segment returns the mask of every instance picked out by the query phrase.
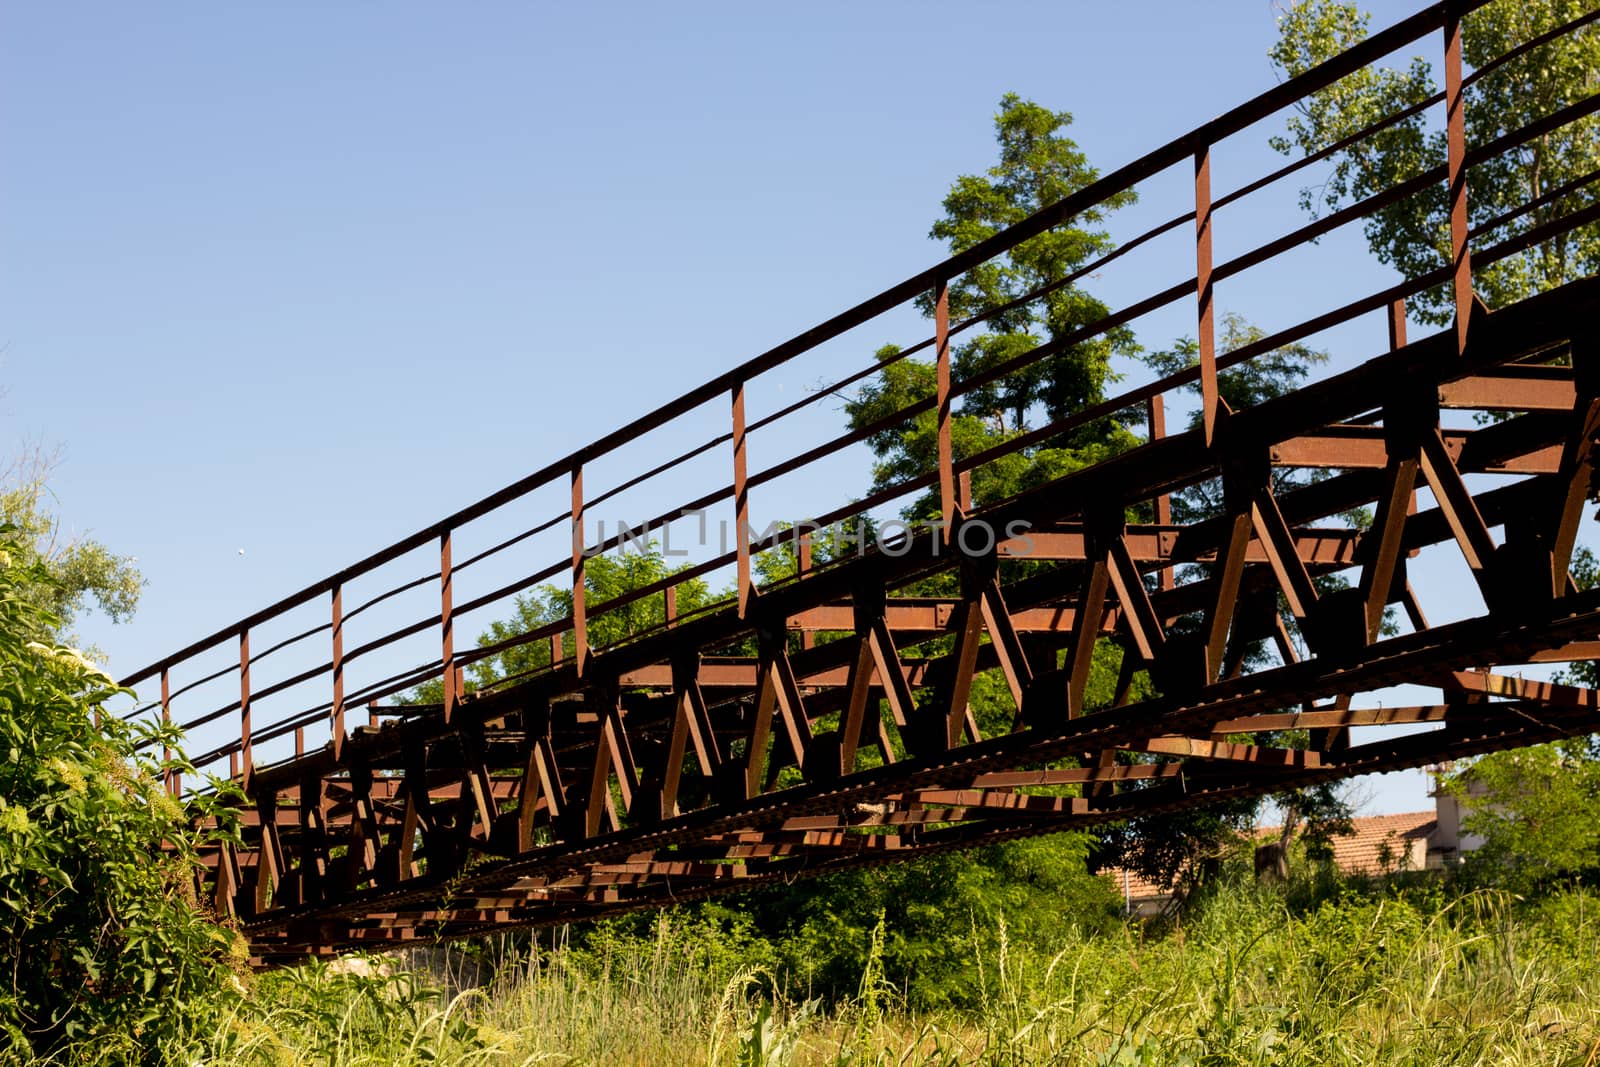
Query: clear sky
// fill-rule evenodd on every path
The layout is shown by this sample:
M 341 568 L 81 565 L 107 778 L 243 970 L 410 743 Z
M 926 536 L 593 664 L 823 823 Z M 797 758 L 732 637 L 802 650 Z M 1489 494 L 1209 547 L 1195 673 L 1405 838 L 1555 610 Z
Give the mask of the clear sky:
M 939 258 L 926 233 L 952 177 L 990 165 L 995 104 L 1007 90 L 1076 115 L 1072 134 L 1102 171 L 1118 166 L 1275 83 L 1267 56 L 1276 14 L 1266 1 L 981 4 L 596 5 L 517 3 L 15 4 L 0 38 L 0 446 L 44 443 L 63 452 L 52 484 L 69 527 L 135 556 L 149 583 L 136 621 L 116 628 L 90 616 L 80 628 L 123 674 L 407 534 Z M 1224 302 L 1271 326 L 1320 310 L 1303 278 L 1265 277 L 1224 294 Z M 1271 163 L 1264 128 L 1217 162 L 1219 192 Z M 1425 807 L 1420 772 L 1361 787 L 1381 811 Z M 1331 242 L 1319 272 L 1372 268 L 1358 244 Z M 1387 25 L 1412 5 L 1380 3 L 1374 23 Z M 802 367 L 776 385 L 798 391 L 816 376 Z

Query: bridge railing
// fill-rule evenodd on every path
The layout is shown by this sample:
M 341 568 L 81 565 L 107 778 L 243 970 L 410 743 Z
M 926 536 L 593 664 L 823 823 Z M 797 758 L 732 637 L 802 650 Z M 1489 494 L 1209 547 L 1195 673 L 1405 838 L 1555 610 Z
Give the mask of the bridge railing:
M 1464 110 L 1473 83 L 1571 34 L 1590 31 L 1600 11 L 1558 26 L 1467 72 L 1462 63 L 1461 24 L 1487 0 L 1434 4 L 1100 179 L 1020 223 L 891 287 L 447 517 L 124 678 L 123 684 L 160 692 L 129 714 L 173 719 L 198 738 L 217 738 L 194 762 L 248 780 L 260 747 L 327 738 L 337 754 L 349 734 L 351 711 L 429 685 L 436 691 L 421 712 L 452 717 L 463 695 L 465 668 L 488 658 L 539 648 L 496 684 L 512 684 L 544 669 L 590 670 L 605 617 L 652 603 L 650 626 L 627 628 L 630 640 L 709 611 L 749 612 L 759 593 L 757 560 L 772 550 L 797 551 L 802 582 L 810 562 L 794 531 L 770 529 L 752 540 L 751 497 L 799 473 L 830 469 L 870 440 L 931 416 L 939 449 L 935 469 L 907 477 L 815 515 L 803 526 L 826 527 L 933 489 L 946 523 L 965 507 L 963 481 L 988 465 L 1091 424 L 1144 407 L 1150 436 L 1160 436 L 1167 403 L 1199 386 L 1198 428 L 1209 444 L 1221 409 L 1217 376 L 1235 366 L 1365 316 L 1379 316 L 1393 344 L 1404 344 L 1405 300 L 1448 285 L 1462 346 L 1472 317 L 1473 272 L 1600 221 L 1594 173 L 1473 224 L 1467 207 L 1473 169 L 1555 131 L 1594 121 L 1600 94 L 1586 96 L 1483 144 L 1467 145 Z M 1395 203 L 1444 188 L 1448 206 L 1448 259 L 1433 269 L 1373 289 L 1227 352 L 1217 352 L 1216 287 L 1251 270 L 1276 269 L 1320 238 L 1362 223 Z M 956 456 L 951 427 L 964 397 L 1088 341 L 1192 301 L 1198 363 L 969 455 Z M 1216 146 L 1404 48 L 1439 33 L 1445 88 L 1320 149 L 1214 197 L 1211 179 Z M 1215 256 L 1218 214 L 1407 121 L 1442 108 L 1447 158 L 1355 203 L 1296 226 L 1224 260 Z M 1000 306 L 951 322 L 948 297 L 953 282 L 1034 238 L 1089 215 L 1142 184 L 1175 171 L 1193 194 L 1175 213 L 1070 273 Z M 977 374 L 961 377 L 952 369 L 952 342 L 998 316 L 1140 258 L 1134 284 L 1144 286 L 1149 267 L 1171 271 L 1174 257 L 1182 264 L 1173 283 L 1123 302 L 1107 314 Z M 926 354 L 934 360 L 936 388 L 883 417 L 751 471 L 750 438 L 814 418 L 821 403 L 882 374 L 889 365 Z M 732 520 L 735 543 L 723 552 L 601 602 L 590 602 L 585 573 L 596 555 L 619 554 L 652 532 L 713 512 Z M 897 323 L 920 299 L 932 312 L 932 332 L 885 358 L 859 365 L 799 399 L 748 419 L 746 395 L 768 375 L 870 326 Z M 461 620 L 506 609 L 553 582 L 570 592 L 570 601 L 548 601 L 532 623 L 476 648 L 456 639 Z M 630 493 L 640 500 L 677 500 L 639 523 L 587 543 L 586 519 Z M 678 608 L 677 593 L 728 570 L 735 580 L 729 599 Z M 660 439 L 667 457 L 611 472 L 629 448 Z M 512 575 L 468 596 L 462 581 L 491 572 L 490 562 Z M 679 486 L 710 471 L 705 490 L 685 499 Z M 1482 239 L 1521 219 L 1523 228 L 1491 245 Z M 378 618 L 383 630 L 358 643 L 350 635 Z M 611 474 L 610 487 L 596 493 L 593 471 Z M 381 579 L 399 565 L 413 568 L 406 580 Z M 1326 281 L 1295 267 L 1314 293 Z M 469 529 L 485 544 L 462 552 Z M 1550 208 L 1576 202 L 1578 208 L 1551 217 Z M 531 524 L 525 517 L 535 499 L 543 509 Z M 402 658 L 420 640 L 430 650 Z

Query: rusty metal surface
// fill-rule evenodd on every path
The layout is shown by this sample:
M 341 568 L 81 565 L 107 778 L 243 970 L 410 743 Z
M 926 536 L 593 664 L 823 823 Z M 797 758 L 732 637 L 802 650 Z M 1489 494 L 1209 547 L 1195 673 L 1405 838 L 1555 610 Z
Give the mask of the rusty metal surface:
M 1582 688 L 1520 681 L 1515 667 L 1600 656 L 1600 592 L 1578 592 L 1568 573 L 1600 428 L 1600 281 L 1589 277 L 1492 312 L 1472 294 L 1473 272 L 1600 220 L 1594 203 L 1487 246 L 1466 212 L 1473 167 L 1600 108 L 1592 97 L 1479 146 L 1465 141 L 1463 93 L 1494 63 L 1463 74 L 1459 26 L 1481 2 L 1435 4 L 969 250 L 904 281 L 478 502 L 124 679 L 159 685 L 160 699 L 133 712 L 230 735 L 194 759 L 245 788 L 245 846 L 210 853 L 204 893 L 240 921 L 263 964 L 339 949 L 572 920 L 836 870 L 1523 745 L 1600 729 L 1600 697 Z M 951 340 L 1006 309 L 951 320 L 949 286 L 966 272 L 1170 168 L 1193 168 L 1194 205 L 1178 216 L 1014 303 L 1038 299 L 1194 220 L 1195 247 L 1172 264 L 1179 280 L 978 375 L 954 373 Z M 1343 304 L 1314 300 L 1308 319 L 1226 353 L 1216 347 L 1215 287 L 1418 192 L 1443 186 L 1449 210 L 1449 261 Z M 972 455 L 957 456 L 951 422 L 971 392 L 1195 294 L 1198 364 Z M 747 421 L 746 404 L 764 374 L 920 297 L 932 314 L 934 334 L 889 360 L 931 350 L 936 392 L 890 415 L 758 469 L 750 438 L 884 368 L 876 361 L 812 396 Z M 897 547 L 819 563 L 804 531 L 752 533 L 752 493 L 922 415 L 935 427 L 935 468 L 814 516 L 819 526 L 933 491 L 942 520 Z M 1261 178 L 1214 197 L 1212 159 L 1230 137 L 1412 41 L 1443 49 L 1445 91 Z M 1446 163 L 1223 262 L 1212 261 L 1217 213 L 1406 117 L 1443 105 Z M 1292 393 L 1237 412 L 1221 401 L 1217 376 L 1275 349 L 1364 316 L 1387 325 L 1388 350 Z M 736 543 L 715 557 L 606 601 L 589 596 L 585 560 L 706 508 L 732 519 Z M 972 505 L 971 474 L 1063 434 L 1136 409 L 1148 427 L 1143 445 L 1009 498 Z M 552 580 L 571 583 L 568 616 L 470 649 L 454 633 L 472 611 L 510 612 L 516 596 Z M 1426 615 L 1442 594 L 1407 571 L 1412 555 L 1439 546 L 1459 554 L 1483 607 L 1475 616 L 1430 627 Z M 681 503 L 586 547 L 585 513 L 639 485 L 667 486 Z M 1404 300 L 1448 285 L 1458 320 L 1445 331 L 1407 343 Z M 616 476 L 605 463 L 631 441 L 676 426 L 697 444 Z M 984 737 L 968 703 L 975 678 L 990 673 L 1016 708 L 1009 729 Z M 1112 707 L 1088 706 L 1089 663 L 1107 640 L 1121 648 L 1125 664 Z M 491 656 L 536 649 L 549 656 L 471 692 L 462 673 Z M 1172 496 L 1203 484 L 1221 485 L 1220 513 L 1184 525 L 1173 521 Z M 433 598 L 424 616 L 366 640 L 346 637 L 415 593 Z M 732 570 L 732 598 L 683 612 L 685 582 Z M 378 678 L 369 666 L 430 633 L 437 639 L 424 663 Z M 1361 695 L 1402 682 L 1436 691 L 1412 707 L 1362 707 Z M 661 620 L 607 643 L 602 619 L 658 602 Z M 475 595 L 461 582 L 486 560 L 513 563 L 521 578 Z M 1198 386 L 1196 428 L 1171 433 L 1167 406 Z M 717 456 L 728 480 L 688 493 L 689 464 Z M 794 575 L 762 582 L 758 560 L 793 543 Z M 432 551 L 438 568 L 396 583 L 382 568 Z M 1028 539 L 992 535 L 973 549 L 961 534 L 1029 523 Z M 438 683 L 438 704 L 384 703 L 424 683 Z M 500 520 L 491 546 L 475 553 L 461 531 Z M 941 574 L 955 593 L 906 596 L 909 585 Z M 535 556 L 538 534 L 566 528 L 571 545 Z M 561 497 L 555 515 L 524 514 L 545 486 Z M 1162 695 L 1135 701 L 1130 684 L 1142 669 Z M 1273 740 L 1283 730 L 1311 730 L 1309 750 Z M 293 755 L 258 763 L 258 754 L 293 740 Z M 1319 473 L 1294 485 L 1273 476 L 1285 468 Z M 237 681 L 237 698 L 216 706 L 215 687 Z M 1350 586 L 1330 593 L 1317 579 L 1341 572 Z M 351 727 L 346 713 L 365 704 L 370 726 Z M 1352 745 L 1351 727 L 1390 731 Z M 1264 665 L 1245 654 L 1262 644 L 1278 654 Z M 1555 203 L 1548 193 L 1499 221 Z M 325 623 L 293 623 L 308 604 Z M 1391 612 L 1410 626 L 1384 633 Z

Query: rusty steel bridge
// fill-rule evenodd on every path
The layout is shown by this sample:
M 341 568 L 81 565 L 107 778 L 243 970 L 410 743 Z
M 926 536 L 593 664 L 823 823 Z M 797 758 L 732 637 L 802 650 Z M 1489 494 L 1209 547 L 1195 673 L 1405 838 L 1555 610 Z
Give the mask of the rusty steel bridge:
M 1474 273 L 1600 223 L 1593 185 L 1546 191 L 1498 217 L 1471 221 L 1472 171 L 1600 111 L 1593 95 L 1481 144 L 1467 143 L 1464 108 L 1474 81 L 1596 21 L 1592 13 L 1464 72 L 1460 28 L 1482 1 L 1433 5 L 1005 230 L 725 373 L 496 493 L 123 679 L 148 701 L 130 713 L 183 724 L 200 768 L 231 776 L 246 794 L 243 844 L 210 849 L 203 891 L 242 927 L 258 962 L 569 921 L 1014 837 L 1076 828 L 1593 732 L 1600 728 L 1600 696 L 1591 688 L 1524 680 L 1521 666 L 1600 659 L 1600 590 L 1580 591 L 1569 573 L 1600 434 L 1600 279 L 1587 276 L 1492 310 L 1474 295 Z M 1194 191 L 1174 216 L 1025 300 L 1136 258 L 1145 296 L 978 376 L 952 374 L 951 341 L 997 312 L 953 322 L 948 287 L 967 272 L 1163 173 Z M 1183 311 L 1198 340 L 1198 364 L 978 453 L 957 455 L 951 422 L 972 391 L 1161 309 Z M 931 333 L 894 358 L 923 354 L 937 366 L 937 392 L 880 420 L 754 469 L 750 445 L 884 367 L 875 360 L 808 396 L 746 419 L 772 372 L 920 300 L 933 309 Z M 753 536 L 752 499 L 917 416 L 937 425 L 935 468 L 814 516 L 820 526 L 936 493 L 944 523 L 913 528 L 906 542 L 825 561 L 791 530 Z M 1213 196 L 1211 168 L 1243 134 L 1400 48 L 1432 49 L 1443 61 L 1443 91 L 1332 146 Z M 1414 178 L 1221 260 L 1212 242 L 1255 201 L 1306 169 L 1423 111 L 1446 133 L 1447 158 Z M 586 513 L 646 484 L 677 500 L 641 529 L 712 513 L 741 531 L 728 551 L 603 602 L 585 588 L 594 553 L 626 552 L 633 528 L 586 546 Z M 1430 272 L 1333 299 L 1318 239 L 1428 190 L 1447 198 L 1449 258 Z M 972 503 L 971 473 L 1065 434 L 1132 411 L 1148 430 L 1139 446 L 1006 499 Z M 1218 375 L 1288 344 L 1363 323 L 1376 343 L 1294 392 L 1234 412 L 1219 398 Z M 1292 272 L 1312 316 L 1231 351 L 1219 351 L 1214 292 L 1230 278 L 1259 270 Z M 516 596 L 553 583 L 571 591 L 570 614 L 479 646 L 456 638 L 461 619 L 508 616 Z M 1442 287 L 1455 307 L 1453 326 L 1408 339 L 1406 300 Z M 1086 706 L 1092 656 L 1108 641 L 1122 648 L 1122 676 L 1109 706 Z M 969 705 L 977 679 L 1012 701 L 1012 727 L 983 735 Z M 1172 522 L 1172 495 L 1218 484 L 1219 513 L 1185 525 Z M 679 612 L 683 583 L 731 573 L 736 595 Z M 1430 581 L 1414 557 L 1437 546 L 1471 579 Z M 606 615 L 648 605 L 653 623 L 604 641 Z M 521 653 L 526 667 L 469 688 L 468 668 Z M 1369 694 L 1403 682 L 1433 694 L 1415 705 L 1381 706 Z M 630 467 L 614 460 L 639 441 L 685 441 Z M 794 573 L 761 582 L 763 554 L 793 553 Z M 972 523 L 1001 530 L 1026 522 L 1028 539 L 959 536 Z M 1468 597 L 1467 617 L 1429 625 L 1431 606 Z M 1168 428 L 1165 415 L 1198 390 L 1198 418 Z M 688 472 L 710 464 L 716 479 L 691 493 Z M 1310 732 L 1307 748 L 1274 745 L 1289 730 Z M 949 596 L 912 595 L 943 574 Z M 1318 578 L 1343 572 L 1349 587 L 1330 592 Z M 205 787 L 169 771 L 171 791 Z M 390 626 L 400 604 L 423 604 Z

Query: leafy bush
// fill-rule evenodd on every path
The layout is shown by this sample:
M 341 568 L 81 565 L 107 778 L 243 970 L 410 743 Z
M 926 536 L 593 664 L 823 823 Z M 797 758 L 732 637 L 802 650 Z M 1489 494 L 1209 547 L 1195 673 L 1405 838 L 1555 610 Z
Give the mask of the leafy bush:
M 1526 893 L 1551 879 L 1579 875 L 1600 867 L 1600 738 L 1574 738 L 1559 742 L 1489 754 L 1468 764 L 1449 779 L 1445 786 L 1463 805 L 1463 830 L 1483 837 L 1483 844 L 1464 858 L 1468 875 L 1482 882 Z
M 31 593 L 53 580 L 42 563 L 28 558 L 11 538 L 14 528 L 0 525 L 0 963 L 11 977 L 0 989 L 0 1055 L 16 1060 L 47 1052 L 62 1061 L 148 1062 L 180 1024 L 180 1017 L 206 1012 L 227 985 L 236 938 L 209 920 L 195 900 L 196 834 L 182 807 L 159 785 L 162 768 L 148 753 L 177 744 L 175 732 L 130 725 L 102 709 L 118 688 L 82 652 L 53 644 L 51 635 L 58 622 Z M 141 738 L 154 742 L 142 755 L 134 750 Z

